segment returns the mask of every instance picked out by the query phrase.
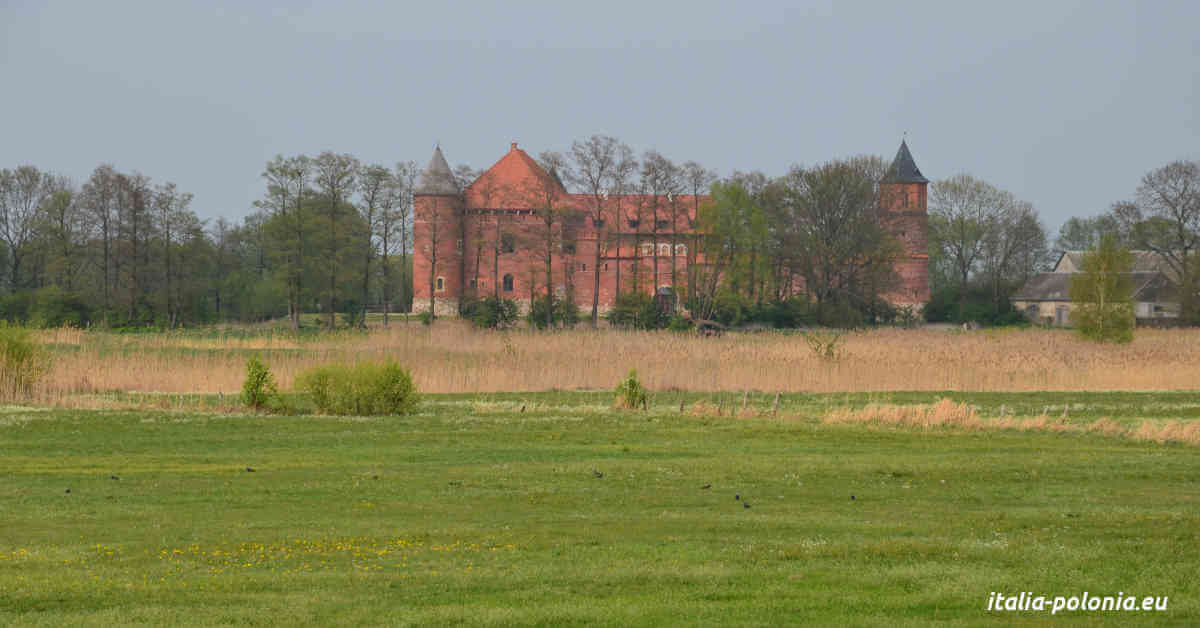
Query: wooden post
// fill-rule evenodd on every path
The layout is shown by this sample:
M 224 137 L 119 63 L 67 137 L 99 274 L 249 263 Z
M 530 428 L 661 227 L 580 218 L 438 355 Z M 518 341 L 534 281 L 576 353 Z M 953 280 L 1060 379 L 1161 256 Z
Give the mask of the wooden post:
M 779 408 L 780 393 L 778 392 L 776 394 L 772 411 L 772 415 L 773 417 L 777 416 L 778 406 Z
M 748 391 L 744 391 L 743 403 L 742 410 L 746 410 L 748 403 Z

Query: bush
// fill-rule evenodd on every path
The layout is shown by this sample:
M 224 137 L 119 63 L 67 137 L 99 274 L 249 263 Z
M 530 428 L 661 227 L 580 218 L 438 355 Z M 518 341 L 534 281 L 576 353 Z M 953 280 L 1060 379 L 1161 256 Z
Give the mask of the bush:
M 518 308 L 516 302 L 511 299 L 504 299 L 494 296 L 489 296 L 474 302 L 468 312 L 464 312 L 477 328 L 496 329 L 510 327 L 518 320 Z
M 328 365 L 310 369 L 300 374 L 296 380 L 296 388 L 309 395 L 318 409 L 329 414 L 348 415 L 398 415 L 411 413 L 416 407 L 418 396 L 409 372 L 392 361 L 381 363 L 361 363 L 353 365 Z
M 434 319 L 432 313 L 429 311 L 423 311 L 418 314 L 418 318 L 420 322 L 424 325 L 431 325 Z
M 260 360 L 258 356 L 252 356 L 247 362 L 247 376 L 243 383 L 241 399 L 245 405 L 256 410 L 260 410 L 266 407 L 269 402 L 278 395 L 277 387 L 268 365 Z
M 28 398 L 32 394 L 34 386 L 49 371 L 50 361 L 48 354 L 37 344 L 29 330 L 18 326 L 12 326 L 0 321 L 0 398 L 7 400 L 15 400 Z
M 685 332 L 693 330 L 695 326 L 692 320 L 681 315 L 677 314 L 671 318 L 667 326 L 668 329 L 675 332 Z
M 532 304 L 527 319 L 530 324 L 538 329 L 545 329 L 547 325 L 547 308 L 554 308 L 550 316 L 554 327 L 574 327 L 579 321 L 579 309 L 573 300 L 556 296 L 551 299 L 546 294 L 535 299 Z
M 613 406 L 617 408 L 635 409 L 639 407 L 645 408 L 647 401 L 647 395 L 646 391 L 638 379 L 636 370 L 631 370 L 628 374 L 626 378 L 619 383 L 615 390 L 616 398 Z
M 651 330 L 663 328 L 667 326 L 669 319 L 656 305 L 653 298 L 647 294 L 639 292 L 626 292 L 618 296 L 612 308 L 606 315 L 606 319 L 614 326 L 634 329 Z

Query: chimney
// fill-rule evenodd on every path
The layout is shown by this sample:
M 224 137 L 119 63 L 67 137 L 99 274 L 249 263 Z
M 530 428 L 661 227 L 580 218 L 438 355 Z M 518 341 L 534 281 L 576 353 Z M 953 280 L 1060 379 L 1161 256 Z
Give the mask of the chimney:
M 518 147 L 518 143 L 516 141 L 512 141 L 514 142 L 511 142 L 511 151 L 516 151 Z

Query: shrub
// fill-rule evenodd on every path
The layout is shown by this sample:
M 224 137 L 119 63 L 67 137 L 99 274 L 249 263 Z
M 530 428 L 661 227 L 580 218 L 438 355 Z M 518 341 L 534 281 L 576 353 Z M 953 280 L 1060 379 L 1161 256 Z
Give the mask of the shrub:
M 429 311 L 423 311 L 418 314 L 418 318 L 420 322 L 424 325 L 431 325 L 434 319 L 433 314 Z
M 415 409 L 418 396 L 409 372 L 393 361 L 381 363 L 361 363 L 353 365 L 328 365 L 310 369 L 300 374 L 296 380 L 296 388 L 309 395 L 318 409 L 323 412 L 341 415 L 398 415 L 411 413 Z
M 614 326 L 647 330 L 661 329 L 667 325 L 668 319 L 659 309 L 650 295 L 639 292 L 626 292 L 618 296 L 612 308 L 606 315 L 607 320 Z
M 668 329 L 675 332 L 685 332 L 693 330 L 695 326 L 692 320 L 676 313 L 670 320 L 667 326 Z
M 640 382 L 637 376 L 636 370 L 631 369 L 628 375 L 617 386 L 615 390 L 616 398 L 613 406 L 617 408 L 635 409 L 639 407 L 645 407 L 647 400 L 647 394 L 645 389 Z
M 538 329 L 545 329 L 547 325 L 547 308 L 553 308 L 550 318 L 555 327 L 574 327 L 579 321 L 579 309 L 572 299 L 554 296 L 553 298 L 544 295 L 534 299 L 527 319 L 530 324 Z
M 28 329 L 17 326 L 12 326 L 0 321 L 0 398 L 11 400 L 28 398 L 32 393 L 34 386 L 49 370 L 50 360 L 45 351 L 37 344 Z
M 494 296 L 489 296 L 474 302 L 469 314 L 470 319 L 477 328 L 496 329 L 508 327 L 514 324 L 518 318 L 518 308 L 516 302 L 511 299 L 504 299 Z
M 256 410 L 263 409 L 274 398 L 278 395 L 277 387 L 268 365 L 260 360 L 258 356 L 252 356 L 247 362 L 247 375 L 242 388 L 242 400 L 245 405 Z

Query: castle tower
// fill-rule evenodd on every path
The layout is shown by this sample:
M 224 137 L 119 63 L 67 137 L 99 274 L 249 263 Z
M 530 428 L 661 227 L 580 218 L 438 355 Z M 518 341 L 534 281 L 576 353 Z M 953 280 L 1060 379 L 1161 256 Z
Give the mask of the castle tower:
M 457 315 L 463 284 L 462 268 L 463 240 L 462 228 L 463 196 L 450 168 L 438 145 L 414 192 L 413 255 L 413 312 L 433 311 L 438 316 Z
M 904 253 L 896 268 L 901 281 L 894 291 L 886 297 L 893 305 L 910 306 L 920 309 L 930 298 L 929 280 L 927 187 L 929 182 L 916 165 L 905 141 L 902 142 L 896 156 L 880 184 L 880 194 L 882 217 L 890 232 L 902 245 Z

